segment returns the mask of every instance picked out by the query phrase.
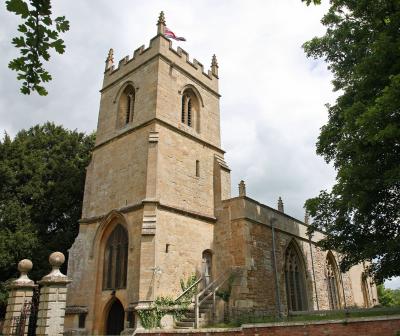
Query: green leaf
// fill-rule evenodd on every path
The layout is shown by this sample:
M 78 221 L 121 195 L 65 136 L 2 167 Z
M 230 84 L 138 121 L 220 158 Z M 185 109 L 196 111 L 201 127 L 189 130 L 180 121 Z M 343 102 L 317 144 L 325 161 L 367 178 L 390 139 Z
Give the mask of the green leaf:
M 28 95 L 30 94 L 30 90 L 28 86 L 25 85 L 20 88 L 21 93 L 26 94 L 24 95 Z
M 42 86 L 38 85 L 35 85 L 34 88 L 40 96 L 46 96 L 48 93 L 46 89 Z
M 26 46 L 24 37 L 20 36 L 21 37 L 17 37 L 13 38 L 12 43 L 18 48 L 24 47 Z
M 25 1 L 21 0 L 10 0 L 6 1 L 6 7 L 8 11 L 13 12 L 18 15 L 25 19 L 29 14 L 29 9 L 28 5 Z
M 48 16 L 47 16 L 43 18 L 42 21 L 45 25 L 50 26 L 52 25 L 52 21 L 50 17 Z
M 11 61 L 10 61 L 8 66 L 10 69 L 18 71 L 24 68 L 25 62 L 24 58 L 23 57 L 19 57 L 19 58 L 14 59 Z
M 31 0 L 29 3 L 33 10 L 29 10 L 28 2 L 21 0 L 7 0 L 6 4 L 9 11 L 21 16 L 24 20 L 23 23 L 18 25 L 18 31 L 23 35 L 12 38 L 12 44 L 19 49 L 22 57 L 12 60 L 9 64 L 10 69 L 18 72 L 17 79 L 24 81 L 21 88 L 22 94 L 29 94 L 34 90 L 40 95 L 47 95 L 47 91 L 41 84 L 51 80 L 51 75 L 43 68 L 43 61 L 49 61 L 51 48 L 54 48 L 56 52 L 61 54 L 65 52 L 65 45 L 63 40 L 59 36 L 59 32 L 66 32 L 69 28 L 69 23 L 64 16 L 58 17 L 53 21 L 51 14 L 51 1 Z M 39 15 L 39 21 L 36 20 Z
M 48 256 L 53 250 L 58 250 L 66 254 L 78 232 L 85 175 L 85 166 L 89 163 L 94 136 L 68 130 L 50 123 L 42 125 L 37 125 L 27 130 L 21 130 L 12 139 L 6 135 L 0 142 L 0 214 L 1 221 L 0 232 L 0 304 L 4 304 L 5 297 L 1 296 L 3 291 L 1 284 L 10 278 L 18 276 L 16 265 L 21 258 L 28 258 L 32 260 L 35 266 L 30 273 L 30 278 L 39 279 L 48 272 Z M 22 93 L 29 94 L 31 89 L 23 82 Z
M 315 5 L 319 5 L 321 4 L 321 0 L 302 0 L 302 2 L 306 2 L 307 6 L 308 6 L 312 3 Z
M 314 219 L 311 229 L 318 229 L 325 232 L 325 238 L 318 243 L 323 249 L 334 249 L 342 254 L 341 268 L 344 272 L 354 265 L 367 262 L 369 272 L 379 282 L 386 278 L 400 275 L 400 210 L 400 126 L 400 33 L 400 7 L 392 1 L 378 1 L 360 0 L 354 1 L 332 0 L 328 11 L 321 20 L 326 29 L 324 36 L 314 38 L 304 44 L 304 49 L 308 57 L 324 59 L 333 75 L 334 88 L 339 94 L 335 104 L 327 107 L 328 113 L 328 122 L 321 129 L 317 144 L 317 153 L 333 164 L 337 172 L 336 182 L 331 191 L 321 191 L 319 195 L 307 201 L 305 206 Z
M 40 74 L 41 79 L 43 82 L 47 82 L 51 80 L 52 78 L 50 74 L 46 71 Z
M 70 28 L 69 21 L 65 19 L 65 16 L 61 16 L 63 17 L 58 17 L 55 19 L 56 23 L 56 27 L 57 31 L 61 32 L 65 32 L 69 30 Z
M 64 41 L 61 39 L 57 39 L 59 40 L 54 41 L 51 45 L 57 52 L 61 54 L 64 53 L 65 49 Z
M 28 30 L 26 26 L 27 25 L 22 24 L 18 26 L 18 31 L 22 33 L 26 33 Z

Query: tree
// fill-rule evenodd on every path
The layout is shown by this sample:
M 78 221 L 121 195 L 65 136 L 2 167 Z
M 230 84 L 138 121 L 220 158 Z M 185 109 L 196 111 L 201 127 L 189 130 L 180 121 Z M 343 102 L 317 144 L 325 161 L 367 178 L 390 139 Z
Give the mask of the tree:
M 37 125 L 27 130 L 22 130 L 12 139 L 6 134 L 4 138 L 0 143 L 0 289 L 4 290 L 3 284 L 7 279 L 18 276 L 16 265 L 20 259 L 28 258 L 33 261 L 34 267 L 30 274 L 32 279 L 39 279 L 49 270 L 48 257 L 51 252 L 60 251 L 66 254 L 78 232 L 85 178 L 85 169 L 89 162 L 94 142 L 94 134 L 87 136 L 76 131 L 70 131 L 49 122 L 41 126 Z M 0 298 L 5 298 L 0 294 Z
M 390 289 L 386 288 L 383 284 L 377 286 L 378 299 L 380 304 L 380 305 L 389 307 L 392 306 L 400 306 L 400 289 Z
M 69 23 L 64 16 L 53 19 L 50 0 L 6 0 L 6 6 L 8 11 L 12 12 L 21 17 L 23 23 L 18 26 L 18 30 L 21 34 L 20 36 L 13 38 L 12 42 L 20 51 L 21 56 L 12 60 L 9 64 L 9 68 L 18 72 L 17 80 L 23 80 L 21 91 L 24 94 L 29 94 L 34 90 L 40 95 L 47 95 L 47 91 L 41 84 L 49 81 L 53 78 L 43 67 L 43 61 L 49 61 L 50 57 L 50 51 L 53 49 L 60 54 L 64 53 L 65 49 L 64 41 L 59 37 L 59 33 L 63 33 L 69 30 Z
M 323 58 L 334 75 L 333 86 L 340 94 L 334 105 L 327 106 L 329 117 L 328 123 L 322 127 L 317 143 L 317 153 L 325 158 L 326 162 L 332 162 L 337 172 L 336 182 L 331 191 L 321 191 L 318 197 L 307 200 L 305 206 L 307 210 L 314 219 L 311 230 L 320 229 L 326 233 L 326 238 L 319 243 L 325 249 L 334 249 L 342 254 L 341 267 L 343 271 L 362 261 L 370 261 L 369 272 L 380 283 L 386 278 L 400 275 L 400 95 L 400 2 L 396 0 L 331 0 L 329 10 L 321 21 L 327 28 L 325 35 L 308 41 L 303 46 L 308 57 Z

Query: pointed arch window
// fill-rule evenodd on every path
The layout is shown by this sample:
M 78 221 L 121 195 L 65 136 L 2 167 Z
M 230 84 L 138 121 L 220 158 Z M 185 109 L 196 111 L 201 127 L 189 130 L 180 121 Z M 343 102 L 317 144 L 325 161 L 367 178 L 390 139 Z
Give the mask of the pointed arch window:
M 122 127 L 128 124 L 133 120 L 135 103 L 135 90 L 133 86 L 129 84 L 126 87 L 121 94 L 120 99 L 119 97 L 118 114 L 118 127 Z
M 199 102 L 197 97 L 191 88 L 189 88 L 184 91 L 182 95 L 181 108 L 181 122 L 189 126 L 194 128 L 199 133 Z
M 340 286 L 337 264 L 333 255 L 331 252 L 329 252 L 326 259 L 326 270 L 325 268 L 327 285 L 328 294 L 330 309 L 338 309 L 341 307 L 339 290 Z
M 128 233 L 122 225 L 118 224 L 112 232 L 107 241 L 105 249 L 104 262 L 103 289 L 117 289 L 126 288 L 127 276 L 128 243 Z
M 363 297 L 364 303 L 364 307 L 367 308 L 371 306 L 368 284 L 368 279 L 367 275 L 363 272 L 361 278 L 361 286 Z
M 288 245 L 285 255 L 285 279 L 286 291 L 288 310 L 295 311 L 300 311 L 307 310 L 307 298 L 305 286 L 305 274 L 303 264 L 302 264 L 298 250 L 293 242 Z

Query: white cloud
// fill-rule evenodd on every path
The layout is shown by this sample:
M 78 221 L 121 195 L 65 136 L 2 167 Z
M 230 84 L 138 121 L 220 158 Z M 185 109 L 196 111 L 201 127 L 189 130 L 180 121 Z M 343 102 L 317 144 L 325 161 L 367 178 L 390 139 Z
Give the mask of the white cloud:
M 1 7 L 0 17 L 3 23 L 0 33 L 0 48 L 2 56 L 0 91 L 0 127 L 13 135 L 20 129 L 50 120 L 70 128 L 90 132 L 96 128 L 100 89 L 105 58 L 109 48 L 114 47 L 117 61 L 143 44 L 147 45 L 156 32 L 156 20 L 161 9 L 165 11 L 168 26 L 189 41 L 180 45 L 208 68 L 213 53 L 217 54 L 220 67 L 221 117 L 223 147 L 227 151 L 226 159 L 232 170 L 233 195 L 237 194 L 237 183 L 243 178 L 246 182 L 249 196 L 274 207 L 279 196 L 283 197 L 286 213 L 302 219 L 304 200 L 316 195 L 320 189 L 329 188 L 334 180 L 334 170 L 315 155 L 315 144 L 320 128 L 327 120 L 324 104 L 335 99 L 331 89 L 331 77 L 324 63 L 307 59 L 300 45 L 307 40 L 324 32 L 319 22 L 326 8 L 322 6 L 306 6 L 299 0 L 274 1 L 256 0 L 249 1 L 229 0 L 191 2 L 178 0 L 164 1 L 135 1 L 121 0 L 112 3 L 104 0 L 95 3 L 62 1 L 54 2 L 56 14 L 65 15 L 71 21 L 71 29 L 65 36 L 67 50 L 65 55 L 54 55 L 48 67 L 54 79 L 48 86 L 49 97 L 21 96 L 15 74 L 6 68 L 6 62 L 17 54 L 9 42 L 14 33 L 18 19 Z
M 237 195 L 237 185 L 241 179 L 245 179 L 249 196 L 275 208 L 279 196 L 283 197 L 285 212 L 299 219 L 303 218 L 303 204 L 306 199 L 317 195 L 320 189 L 330 188 L 334 181 L 334 170 L 314 153 L 320 127 L 328 120 L 324 104 L 335 100 L 330 82 L 332 78 L 323 62 L 307 59 L 300 45 L 314 36 L 323 34 L 324 30 L 319 22 L 328 5 L 326 0 L 322 6 L 306 6 L 299 0 L 253 0 L 249 1 L 227 0 L 186 1 L 180 0 L 158 1 L 120 0 L 112 2 L 104 0 L 94 2 L 54 1 L 54 13 L 67 16 L 71 23 L 71 29 L 65 36 L 67 50 L 64 55 L 54 55 L 48 68 L 54 79 L 48 86 L 49 97 L 21 96 L 15 74 L 7 68 L 7 62 L 17 54 L 10 43 L 18 22 L 17 18 L 0 5 L 0 51 L 2 56 L 0 66 L 0 130 L 5 130 L 13 135 L 20 129 L 50 120 L 69 128 L 90 132 L 96 129 L 104 61 L 110 47 L 114 47 L 117 61 L 143 44 L 147 45 L 156 32 L 157 14 L 162 10 L 166 12 L 167 25 L 175 32 L 186 37 L 188 41 L 180 45 L 208 68 L 213 53 L 217 54 L 220 67 L 221 119 L 223 149 L 227 150 L 226 159 L 232 170 L 233 195 Z M 391 287 L 400 287 L 399 277 L 385 284 Z
M 386 288 L 396 289 L 400 289 L 400 277 L 396 277 L 390 280 L 385 281 L 384 284 Z

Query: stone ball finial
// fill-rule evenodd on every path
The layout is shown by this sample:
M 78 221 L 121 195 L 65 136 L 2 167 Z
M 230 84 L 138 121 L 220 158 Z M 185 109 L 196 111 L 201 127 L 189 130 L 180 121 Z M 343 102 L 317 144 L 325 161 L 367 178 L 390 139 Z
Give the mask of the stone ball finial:
M 54 267 L 59 268 L 65 261 L 65 257 L 63 253 L 59 252 L 53 252 L 49 257 L 49 263 Z
M 33 268 L 33 264 L 31 260 L 27 259 L 22 259 L 18 264 L 18 269 L 20 273 L 20 274 L 19 278 L 14 281 L 12 285 L 19 286 L 30 286 L 34 285 L 34 282 L 30 279 L 29 278 L 27 274 Z
M 39 281 L 39 284 L 50 283 L 68 283 L 72 281 L 68 278 L 68 277 L 61 273 L 60 269 L 61 265 L 65 262 L 65 257 L 63 253 L 59 252 L 54 252 L 50 254 L 49 259 L 49 263 L 51 264 L 52 268 L 51 272 L 47 275 L 43 277 L 41 281 Z
M 33 268 L 33 264 L 31 260 L 27 259 L 22 259 L 18 264 L 18 269 L 20 273 L 26 274 Z

